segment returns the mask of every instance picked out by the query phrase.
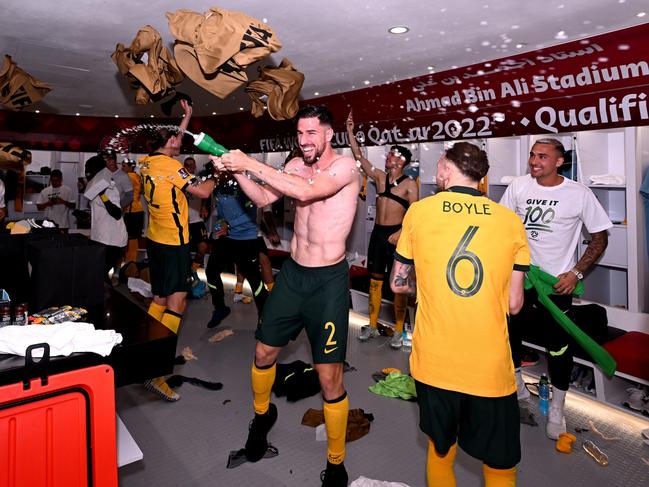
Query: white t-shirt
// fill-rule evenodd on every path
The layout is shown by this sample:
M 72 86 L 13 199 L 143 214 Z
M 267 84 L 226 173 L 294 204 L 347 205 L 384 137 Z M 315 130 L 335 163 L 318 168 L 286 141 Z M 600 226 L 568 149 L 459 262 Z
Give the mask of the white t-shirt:
M 71 209 L 63 204 L 59 204 L 47 207 L 45 210 L 45 218 L 54 222 L 61 228 L 70 228 L 70 219 Z M 56 188 L 48 186 L 42 190 L 38 197 L 37 204 L 45 204 L 51 199 L 59 198 L 67 202 L 74 202 L 74 195 L 71 189 L 64 185 L 59 186 L 61 187 Z
M 124 221 L 122 217 L 117 221 L 108 213 L 99 195 L 92 199 L 90 203 L 91 213 L 91 228 L 90 239 L 111 246 L 122 247 L 126 246 L 128 238 Z M 109 200 L 119 208 L 120 202 L 120 194 L 113 181 L 104 193 L 108 196 Z M 97 183 L 96 177 L 88 183 L 88 188 Z
M 507 188 L 499 203 L 516 212 L 523 221 L 525 227 L 531 254 L 531 262 L 550 274 L 556 276 L 573 268 L 576 263 L 575 253 L 581 234 L 583 224 L 589 233 L 596 233 L 612 227 L 611 221 L 592 191 L 582 184 L 565 177 L 560 185 L 549 187 L 541 186 L 529 174 L 514 179 Z
M 189 224 L 203 222 L 203 220 L 200 216 L 200 211 L 202 204 L 202 199 L 199 197 L 188 192 L 185 193 L 188 204 L 188 216 Z
M 119 169 L 114 172 L 112 172 L 106 167 L 99 171 L 95 177 L 102 177 L 108 180 L 113 180 L 119 192 L 121 204 L 117 204 L 120 208 L 128 206 L 132 202 L 133 196 L 133 185 L 128 175 L 123 170 Z

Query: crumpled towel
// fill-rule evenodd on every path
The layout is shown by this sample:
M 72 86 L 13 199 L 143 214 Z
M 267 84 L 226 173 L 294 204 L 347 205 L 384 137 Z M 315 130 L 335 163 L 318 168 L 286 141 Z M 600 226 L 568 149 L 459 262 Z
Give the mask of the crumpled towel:
M 47 342 L 50 347 L 50 356 L 67 356 L 76 352 L 93 352 L 103 356 L 109 355 L 114 347 L 122 342 L 122 335 L 114 330 L 96 330 L 93 324 L 82 322 L 63 322 L 57 324 L 45 325 L 7 326 L 0 329 L 0 353 L 5 353 L 24 356 L 27 348 L 31 345 Z M 42 357 L 44 349 L 38 349 L 33 352 L 33 357 Z
M 216 333 L 207 340 L 211 343 L 215 343 L 221 341 L 228 336 L 235 334 L 232 330 L 228 329 L 224 330 L 223 330 Z
M 606 185 L 625 186 L 626 182 L 625 176 L 621 175 L 611 174 L 607 174 L 597 175 L 591 175 L 589 178 L 592 185 Z
M 304 74 L 295 69 L 293 64 L 285 57 L 278 67 L 267 66 L 260 69 L 259 79 L 249 82 L 244 90 L 251 98 L 253 103 L 251 112 L 254 117 L 262 116 L 266 106 L 270 116 L 275 120 L 285 120 L 293 118 L 298 110 L 298 100 L 304 80 Z
M 409 487 L 408 485 L 400 482 L 395 482 L 375 480 L 360 476 L 359 478 L 353 481 L 350 485 L 350 487 Z
M 127 284 L 130 291 L 136 292 L 140 294 L 145 297 L 149 298 L 153 297 L 151 289 L 151 284 L 141 279 L 137 278 L 129 277 L 127 281 Z
M 16 64 L 9 55 L 5 55 L 4 60 L 0 66 L 0 104 L 11 110 L 19 110 L 32 105 L 41 99 L 52 90 L 51 86 L 35 78 L 20 68 Z
M 370 392 L 387 397 L 392 397 L 407 400 L 413 400 L 417 397 L 414 379 L 409 375 L 405 375 L 398 372 L 391 372 L 385 379 L 369 387 Z

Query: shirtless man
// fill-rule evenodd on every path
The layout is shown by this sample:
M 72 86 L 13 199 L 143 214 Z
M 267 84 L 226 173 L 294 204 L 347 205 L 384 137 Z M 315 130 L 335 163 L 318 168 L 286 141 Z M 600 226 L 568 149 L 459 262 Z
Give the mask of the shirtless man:
M 346 486 L 348 478 L 344 465 L 346 427 L 349 405 L 343 382 L 343 365 L 346 349 L 348 322 L 348 266 L 345 259 L 345 243 L 354 219 L 359 188 L 359 177 L 354 160 L 336 155 L 331 146 L 333 133 L 331 112 L 325 106 L 306 106 L 296 114 L 298 143 L 303 155 L 290 160 L 282 173 L 235 150 L 220 157 L 211 157 L 217 168 L 231 170 L 244 191 L 258 207 L 267 206 L 285 194 L 296 201 L 296 212 L 290 257 L 283 266 L 276 283 L 264 307 L 260 326 L 256 334 L 257 341 L 252 372 L 255 417 L 251 424 L 245 448 L 247 461 L 259 461 L 268 448 L 267 435 L 277 418 L 277 407 L 270 402 L 271 389 L 275 379 L 276 359 L 282 348 L 305 328 L 311 345 L 315 367 L 318 372 L 324 403 L 324 414 L 328 440 L 327 465 L 321 476 L 323 486 Z M 268 184 L 263 186 L 249 179 L 248 173 Z
M 403 146 L 392 146 L 386 158 L 384 171 L 375 167 L 363 156 L 354 134 L 354 123 L 351 109 L 346 122 L 349 141 L 354 156 L 367 176 L 374 181 L 377 191 L 375 224 L 371 236 L 367 256 L 367 268 L 370 273 L 369 306 L 370 326 L 365 328 L 358 338 L 362 341 L 366 341 L 379 335 L 378 328 L 378 318 L 380 309 L 383 281 L 386 274 L 390 276 L 396 244 L 401 233 L 401 225 L 406 211 L 411 204 L 419 199 L 418 183 L 403 173 L 404 167 L 411 161 L 411 152 Z M 394 299 L 395 321 L 395 331 L 390 343 L 393 348 L 400 349 L 403 343 L 402 335 L 407 306 L 407 296 L 403 294 L 395 294 Z

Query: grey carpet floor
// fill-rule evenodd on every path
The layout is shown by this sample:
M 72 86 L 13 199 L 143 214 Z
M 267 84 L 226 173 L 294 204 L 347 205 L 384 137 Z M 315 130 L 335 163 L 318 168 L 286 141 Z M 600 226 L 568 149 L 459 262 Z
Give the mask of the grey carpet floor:
M 279 412 L 278 421 L 269 434 L 269 441 L 280 450 L 277 457 L 226 469 L 228 452 L 243 447 L 252 413 L 250 382 L 250 366 L 253 358 L 256 315 L 254 304 L 230 304 L 233 313 L 218 328 L 210 330 L 205 327 L 211 313 L 211 304 L 205 299 L 189 301 L 178 341 L 178 352 L 188 345 L 198 359 L 176 367 L 175 373 L 224 383 L 220 391 L 211 391 L 187 384 L 180 387 L 181 400 L 174 403 L 165 402 L 136 384 L 116 390 L 116 401 L 118 413 L 143 452 L 144 459 L 119 469 L 119 482 L 121 487 L 142 487 L 201 486 L 238 487 L 320 486 L 319 476 L 326 459 L 326 443 L 315 441 L 315 429 L 299 424 L 307 408 L 323 408 L 320 395 L 292 403 L 273 397 Z M 412 487 L 425 487 L 426 437 L 418 430 L 418 410 L 415 403 L 377 396 L 368 391 L 372 373 L 387 366 L 408 371 L 408 354 L 389 348 L 387 337 L 361 344 L 357 339 L 365 319 L 356 315 L 350 324 L 347 362 L 357 370 L 344 374 L 351 408 L 361 408 L 375 416 L 368 435 L 347 445 L 346 465 L 351 481 L 362 475 L 368 478 L 402 482 Z M 648 427 L 617 413 L 598 410 L 589 401 L 567 406 L 568 428 L 588 427 L 591 419 L 604 434 L 621 438 L 607 442 L 591 431 L 579 434 L 574 453 L 567 455 L 556 452 L 552 441 L 545 437 L 543 427 L 521 426 L 522 460 L 519 466 L 518 486 L 649 486 L 649 446 L 642 444 L 640 429 Z M 481 463 L 460 451 L 455 466 L 458 486 L 483 486 Z M 299 359 L 311 363 L 310 351 L 306 337 L 302 334 L 281 353 L 279 362 L 289 362 Z M 590 439 L 609 455 L 609 467 L 598 466 L 581 448 L 581 444 Z M 221 329 L 230 329 L 235 333 L 216 344 L 207 340 Z M 231 302 L 231 287 L 226 298 Z

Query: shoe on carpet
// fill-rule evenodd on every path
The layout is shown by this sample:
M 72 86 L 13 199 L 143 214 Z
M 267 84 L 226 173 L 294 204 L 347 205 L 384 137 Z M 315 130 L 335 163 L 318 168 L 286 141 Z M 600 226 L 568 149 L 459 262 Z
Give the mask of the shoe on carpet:
M 327 463 L 326 469 L 322 471 L 320 476 L 322 483 L 322 487 L 347 487 L 348 483 L 348 475 L 345 468 L 344 463 L 338 464 Z
M 165 400 L 170 402 L 174 402 L 179 400 L 181 396 L 171 389 L 166 382 L 165 377 L 159 377 L 152 379 L 146 380 L 143 385 L 147 390 L 156 394 Z
M 624 406 L 629 408 L 633 410 L 641 412 L 649 407 L 648 400 L 649 402 L 649 398 L 643 388 L 637 387 L 633 387 L 626 390 L 627 394 L 627 398 L 623 403 Z
M 231 311 L 229 307 L 225 306 L 226 307 L 220 308 L 215 310 L 210 320 L 207 325 L 208 328 L 213 328 L 219 325 L 222 321 L 224 319 L 229 315 Z
M 233 302 L 236 303 L 240 302 L 244 304 L 249 304 L 252 302 L 252 298 L 242 293 L 234 293 L 233 298 Z
M 268 447 L 267 435 L 277 419 L 277 407 L 271 402 L 268 410 L 264 415 L 256 414 L 250 424 L 248 437 L 245 446 L 245 453 L 246 459 L 250 462 L 255 462 L 262 459 Z
M 394 349 L 398 349 L 402 348 L 403 344 L 403 335 L 401 334 L 395 333 L 392 337 L 390 341 L 390 346 Z
M 364 342 L 376 337 L 380 336 L 380 334 L 377 328 L 374 328 L 370 326 L 366 326 L 363 330 L 362 328 L 361 334 L 358 337 L 359 340 Z

